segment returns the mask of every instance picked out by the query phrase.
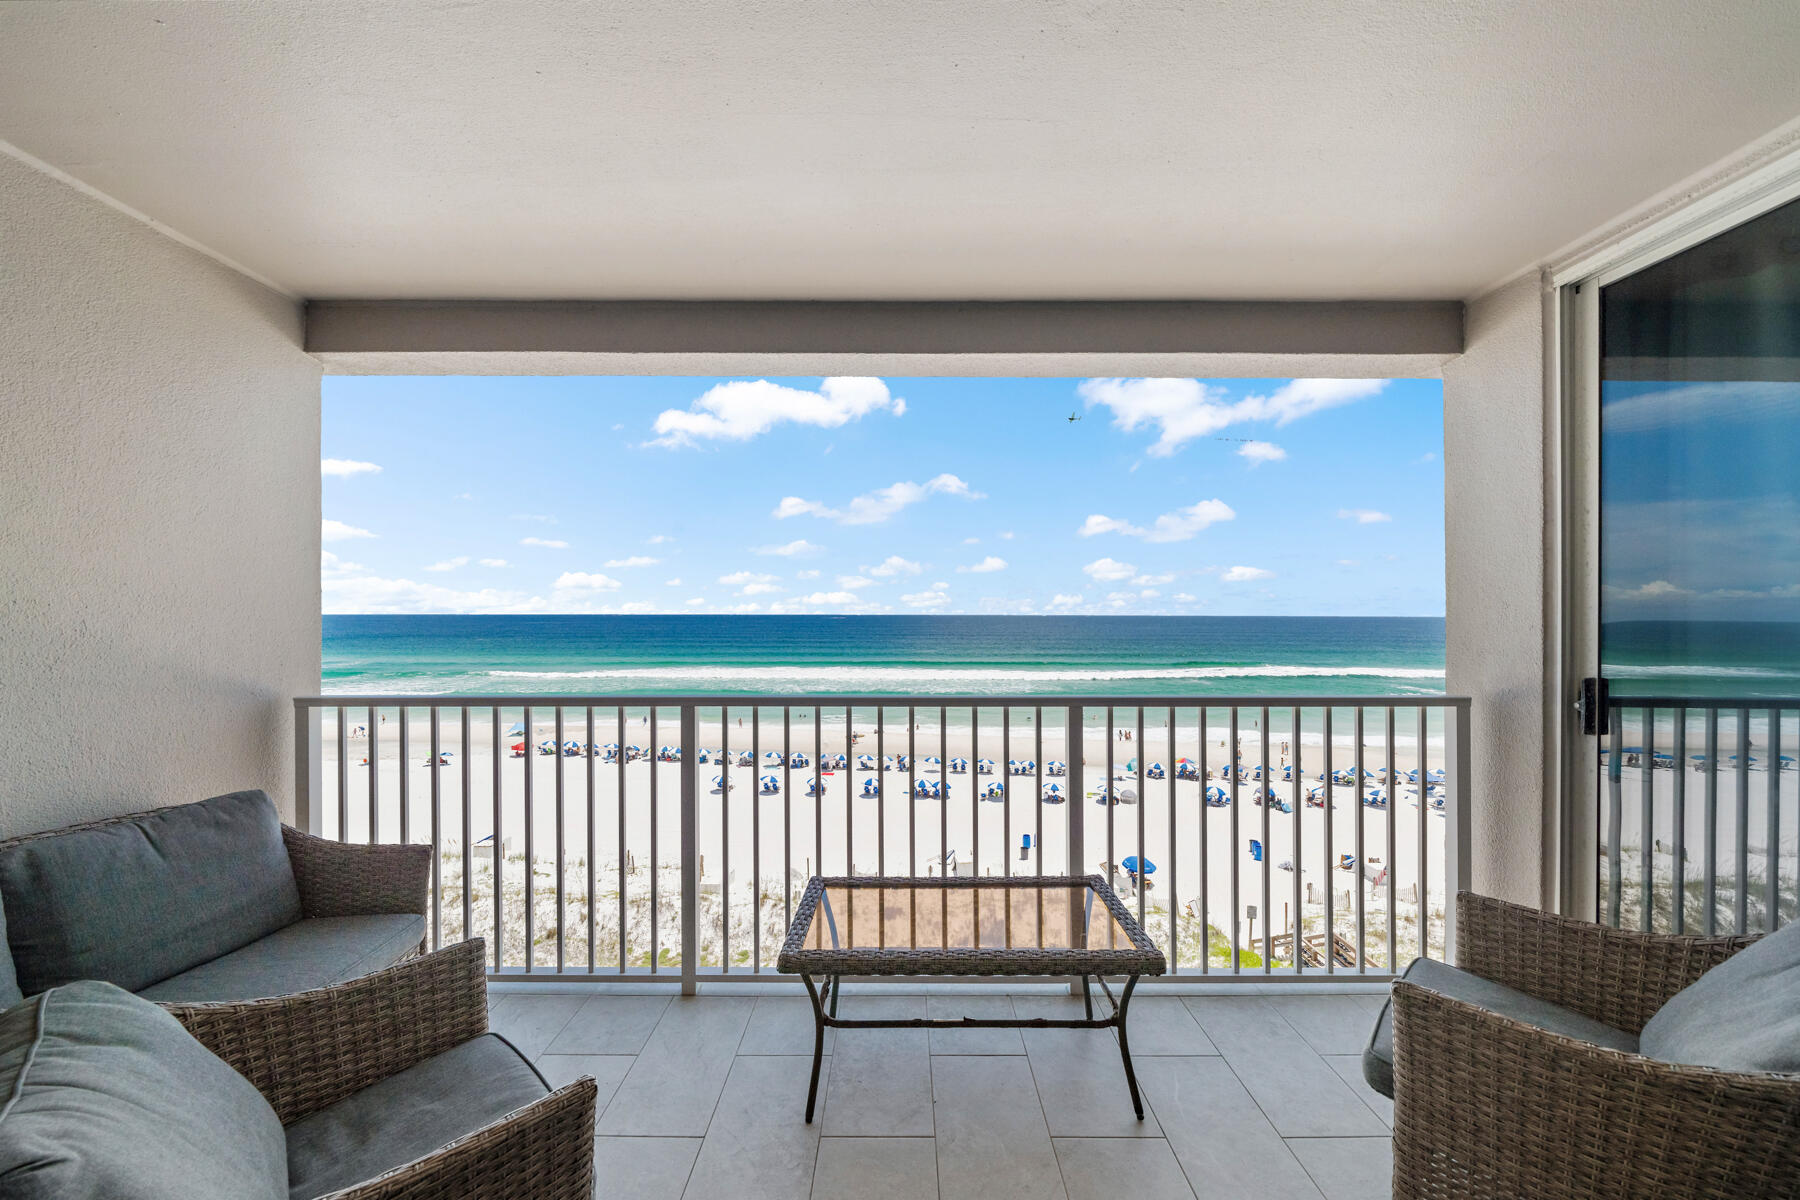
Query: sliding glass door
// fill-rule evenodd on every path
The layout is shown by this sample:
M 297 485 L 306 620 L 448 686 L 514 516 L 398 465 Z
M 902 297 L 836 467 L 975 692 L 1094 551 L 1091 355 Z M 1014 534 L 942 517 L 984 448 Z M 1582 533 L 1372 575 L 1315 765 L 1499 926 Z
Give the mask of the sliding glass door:
M 1623 278 L 1601 283 L 1590 298 L 1598 370 L 1595 480 L 1594 679 L 1584 687 L 1583 720 L 1596 791 L 1597 909 L 1602 919 L 1625 927 L 1688 932 L 1762 931 L 1796 919 L 1797 834 L 1800 830 L 1800 695 L 1800 201 L 1779 208 Z

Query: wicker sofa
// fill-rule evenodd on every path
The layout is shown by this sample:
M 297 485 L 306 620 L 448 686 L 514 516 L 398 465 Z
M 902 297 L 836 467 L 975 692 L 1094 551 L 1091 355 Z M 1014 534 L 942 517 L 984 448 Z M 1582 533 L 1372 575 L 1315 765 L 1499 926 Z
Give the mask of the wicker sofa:
M 1623 931 L 1464 893 L 1457 897 L 1458 967 L 1482 981 L 1522 995 L 1519 1006 L 1556 1009 L 1551 1021 L 1526 1011 L 1521 1018 L 1407 979 L 1395 983 L 1391 1003 L 1394 1197 L 1567 1200 L 1753 1200 L 1800 1197 L 1800 1074 L 1731 1071 L 1664 1061 L 1634 1051 L 1645 1025 L 1677 994 L 1757 939 L 1672 936 Z M 1620 1046 L 1550 1028 L 1570 1021 L 1603 1027 Z M 1364 1068 L 1379 1087 L 1372 1060 L 1383 1032 L 1379 1024 Z
M 587 1200 L 592 1190 L 596 1085 L 588 1076 L 553 1091 L 510 1043 L 488 1031 L 483 942 L 474 939 L 333 988 L 243 1003 L 158 1006 L 103 982 L 79 982 L 48 990 L 0 1014 L 0 1060 L 8 1063 L 9 1103 L 0 1110 L 0 1194 L 46 1200 L 309 1200 L 327 1195 L 335 1200 Z
M 432 850 L 426 845 L 353 845 L 317 838 L 283 825 L 273 802 L 262 791 L 242 791 L 188 804 L 0 841 L 0 1008 L 46 989 L 77 980 L 103 980 L 158 1002 L 230 1001 L 313 990 L 379 970 L 423 950 Z

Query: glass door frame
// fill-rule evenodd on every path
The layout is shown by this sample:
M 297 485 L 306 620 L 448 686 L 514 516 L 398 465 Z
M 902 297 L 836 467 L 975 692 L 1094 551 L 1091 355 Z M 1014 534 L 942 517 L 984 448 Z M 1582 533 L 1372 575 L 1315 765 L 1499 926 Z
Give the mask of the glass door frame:
M 1552 518 L 1546 522 L 1546 612 L 1559 701 L 1549 749 L 1557 764 L 1556 874 L 1552 904 L 1562 914 L 1588 920 L 1600 919 L 1599 837 L 1600 833 L 1599 738 L 1582 732 L 1581 681 L 1599 675 L 1600 292 L 1603 287 L 1800 198 L 1800 146 L 1789 146 L 1784 152 L 1745 163 L 1735 175 L 1652 220 L 1640 222 L 1544 272 L 1547 299 L 1545 336 L 1547 429 L 1554 431 L 1554 444 L 1546 447 Z

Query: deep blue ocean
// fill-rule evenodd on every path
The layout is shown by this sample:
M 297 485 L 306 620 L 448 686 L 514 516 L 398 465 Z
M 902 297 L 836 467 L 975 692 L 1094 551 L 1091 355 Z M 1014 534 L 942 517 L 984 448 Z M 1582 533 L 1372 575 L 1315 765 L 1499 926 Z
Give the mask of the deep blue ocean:
M 1443 618 L 1087 616 L 327 616 L 323 618 L 322 678 L 327 693 L 432 695 L 803 694 L 905 695 L 1418 695 L 1443 691 L 1445 626 Z

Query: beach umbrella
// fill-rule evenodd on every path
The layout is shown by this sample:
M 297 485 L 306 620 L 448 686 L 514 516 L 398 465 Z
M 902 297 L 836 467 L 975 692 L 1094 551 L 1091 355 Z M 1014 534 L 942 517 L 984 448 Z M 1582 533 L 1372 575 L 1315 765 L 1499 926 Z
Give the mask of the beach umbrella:
M 1054 776 L 1061 776 L 1066 774 L 1067 770 L 1067 764 L 1059 760 L 1051 760 L 1046 765 L 1047 772 Z
M 1206 789 L 1204 800 L 1208 806 L 1219 807 L 1229 805 L 1231 801 L 1228 793 L 1222 788 L 1215 786 L 1211 786 Z
M 862 790 L 861 795 L 864 797 L 875 797 L 879 795 L 879 786 L 876 780 L 872 778 L 864 778 L 862 785 Z
M 777 776 L 770 775 L 762 777 L 761 784 L 761 789 L 764 794 L 774 794 L 779 792 L 780 786 L 780 781 Z
M 931 794 L 930 781 L 924 780 L 917 780 L 914 784 L 913 792 L 916 797 L 928 798 Z
M 1161 762 L 1151 763 L 1147 770 L 1147 777 L 1153 779 L 1161 779 L 1165 778 L 1166 772 Z
M 1004 799 L 1005 791 L 1004 784 L 996 782 L 988 785 L 981 796 L 983 800 L 997 801 Z
M 930 756 L 922 760 L 926 765 L 937 766 L 941 765 L 941 760 L 935 756 Z
M 906 754 L 894 756 L 895 769 L 903 771 L 911 769 L 911 762 Z
M 874 765 L 874 760 L 871 756 L 864 754 L 857 757 L 856 762 L 857 768 L 863 770 L 871 769 Z
M 797 751 L 791 755 L 788 765 L 791 767 L 798 767 L 803 768 L 809 765 L 808 760 L 806 755 Z
M 1324 807 L 1323 785 L 1314 785 L 1306 790 L 1306 802 L 1313 807 Z
M 1138 763 L 1138 759 L 1134 756 L 1125 763 L 1122 769 L 1128 773 L 1135 773 Z
M 526 749 L 526 744 L 522 741 L 511 745 L 510 749 L 515 754 L 523 754 Z
M 581 754 L 585 748 L 579 741 L 571 740 L 563 743 L 562 749 L 564 756 L 577 756 Z
M 977 769 L 979 774 L 991 774 L 994 766 L 993 760 L 987 758 L 977 759 Z
M 519 722 L 514 722 L 506 732 L 506 736 L 516 736 L 524 734 L 526 731 L 524 725 Z
M 1046 804 L 1057 805 L 1066 802 L 1066 796 L 1057 784 L 1049 784 L 1041 794 L 1041 801 Z
M 1366 793 L 1363 798 L 1364 806 L 1372 808 L 1388 808 L 1388 796 L 1380 789 L 1375 789 Z
M 547 739 L 538 744 L 538 750 L 540 754 L 551 755 L 556 754 L 556 744 L 553 740 Z
M 713 781 L 716 789 L 722 791 L 726 789 L 727 785 L 724 776 L 715 776 Z
M 763 757 L 765 764 L 780 765 L 782 761 L 782 756 L 779 752 L 771 751 L 764 752 Z
M 1127 856 L 1122 861 L 1121 865 L 1126 872 L 1133 874 L 1151 875 L 1156 872 L 1156 865 L 1148 859 L 1142 860 L 1140 872 L 1140 859 L 1136 856 Z
M 953 773 L 963 773 L 967 771 L 968 765 L 968 759 L 958 757 L 950 759 L 950 768 Z
M 818 796 L 822 790 L 820 780 L 813 778 L 809 778 L 806 783 L 806 794 L 810 796 Z

